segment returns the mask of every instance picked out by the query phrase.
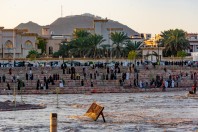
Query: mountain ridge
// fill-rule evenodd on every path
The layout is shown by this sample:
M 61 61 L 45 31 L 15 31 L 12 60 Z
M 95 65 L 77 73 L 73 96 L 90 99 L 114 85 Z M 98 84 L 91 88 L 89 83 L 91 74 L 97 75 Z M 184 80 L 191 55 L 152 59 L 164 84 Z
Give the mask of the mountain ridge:
M 29 32 L 34 33 L 41 35 L 41 31 L 43 27 L 49 27 L 52 32 L 57 35 L 65 34 L 63 35 L 68 35 L 72 34 L 74 29 L 77 28 L 93 28 L 93 21 L 96 19 L 105 19 L 101 17 L 93 15 L 89 13 L 85 13 L 81 15 L 74 15 L 62 17 L 58 18 L 50 24 L 48 25 L 42 26 L 38 24 L 31 21 L 30 21 L 26 23 L 21 23 L 17 26 L 14 28 L 19 29 L 28 29 Z M 139 34 L 139 33 L 129 27 L 128 26 L 113 20 L 110 20 L 110 18 L 106 24 L 106 28 L 123 28 L 124 32 L 126 32 L 128 36 Z

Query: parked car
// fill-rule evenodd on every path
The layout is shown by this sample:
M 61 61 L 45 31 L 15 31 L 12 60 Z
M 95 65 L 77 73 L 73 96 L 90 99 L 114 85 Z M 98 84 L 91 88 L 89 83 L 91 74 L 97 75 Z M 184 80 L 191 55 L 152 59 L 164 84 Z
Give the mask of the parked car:
M 114 67 L 115 66 L 115 62 L 109 62 L 105 63 L 107 67 Z
M 2 66 L 3 67 L 14 67 L 13 63 L 9 62 L 5 62 L 7 63 L 3 63 Z
M 25 62 L 15 62 L 15 67 L 24 67 L 25 66 Z
M 38 62 L 39 66 L 44 67 L 46 63 L 47 62 Z
M 32 67 L 34 66 L 34 64 L 29 62 L 25 62 L 25 66 Z

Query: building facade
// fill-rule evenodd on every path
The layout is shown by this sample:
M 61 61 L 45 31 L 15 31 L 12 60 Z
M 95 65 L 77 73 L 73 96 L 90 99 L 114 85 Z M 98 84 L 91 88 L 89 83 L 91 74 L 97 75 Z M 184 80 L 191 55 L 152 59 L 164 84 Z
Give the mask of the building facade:
M 110 34 L 114 32 L 123 32 L 123 28 L 108 28 L 106 25 L 106 23 L 109 21 L 106 19 L 102 19 L 98 20 L 94 20 L 93 23 L 93 27 L 91 28 L 79 28 L 77 27 L 72 31 L 76 32 L 74 31 L 84 30 L 92 34 L 102 35 L 105 40 L 102 44 L 112 45 L 111 44 L 113 43 L 110 38 Z M 45 26 L 42 30 L 42 34 L 41 37 L 45 39 L 46 39 L 47 43 L 46 48 L 46 54 L 48 55 L 52 55 L 53 53 L 58 51 L 60 46 L 61 42 L 66 41 L 68 42 L 72 40 L 72 39 L 76 37 L 72 34 L 68 35 L 65 35 L 53 34 L 53 32 L 51 32 L 50 28 L 46 27 Z
M 188 33 L 187 36 L 188 39 L 190 44 L 190 50 L 189 48 L 188 53 L 191 53 L 191 55 L 193 59 L 193 61 L 198 61 L 198 33 Z
M 198 33 L 189 33 L 188 32 L 187 37 L 190 43 L 190 48 L 189 52 L 191 53 L 194 52 L 198 52 Z
M 22 29 L 4 29 L 4 27 L 0 27 L 0 58 L 3 59 L 9 59 L 22 58 L 26 58 L 26 55 L 27 57 L 29 51 L 32 50 L 37 49 L 36 41 L 37 39 L 37 34 L 33 33 L 27 33 L 29 32 L 25 29 L 21 30 Z

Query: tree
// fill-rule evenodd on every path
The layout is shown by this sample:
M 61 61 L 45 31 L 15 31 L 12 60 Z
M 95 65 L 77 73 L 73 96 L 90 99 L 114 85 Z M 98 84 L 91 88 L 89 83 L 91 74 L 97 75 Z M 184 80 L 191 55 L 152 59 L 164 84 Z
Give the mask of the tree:
M 178 51 L 177 53 L 177 57 L 181 57 L 182 65 L 183 67 L 183 61 L 184 57 L 188 56 L 186 55 L 188 54 L 184 51 Z
M 111 33 L 111 39 L 113 42 L 113 43 L 112 47 L 111 47 L 114 52 L 114 54 L 117 58 L 118 57 L 120 56 L 125 43 L 128 38 L 128 36 L 123 32 L 115 32 Z
M 101 43 L 105 41 L 105 39 L 103 39 L 103 36 L 95 34 L 94 35 L 90 35 L 88 41 L 89 39 L 89 51 L 90 55 L 94 57 L 95 58 L 98 50 Z
M 30 60 L 34 60 L 39 57 L 39 53 L 35 50 L 30 50 L 28 53 L 27 58 L 30 58 Z
M 72 45 L 72 49 L 70 49 L 70 52 L 74 55 L 78 57 L 84 57 L 85 53 L 87 53 L 89 48 L 91 47 L 89 47 L 89 43 L 88 39 L 89 41 L 89 36 L 91 35 L 90 33 L 84 30 L 77 30 L 79 31 L 75 31 L 73 35 L 74 35 L 74 39 L 71 40 L 70 43 Z
M 46 39 L 39 37 L 38 36 L 37 41 L 38 49 L 41 49 L 41 54 L 46 53 L 46 46 L 47 42 Z
M 177 55 L 177 51 L 180 51 L 189 49 L 190 45 L 188 40 L 187 37 L 187 33 L 181 29 L 170 29 L 172 30 L 168 30 L 163 32 L 162 33 L 161 45 L 165 47 L 165 48 L 164 52 L 165 56 L 169 56 L 173 55 L 175 56 Z
M 98 54 L 103 57 L 108 57 L 110 54 L 110 45 L 108 44 L 102 44 L 104 45 L 100 45 L 98 50 Z
M 91 34 L 85 30 L 76 30 L 73 35 L 74 35 L 75 39 L 80 38 L 82 38 L 87 37 Z
M 131 51 L 130 51 L 128 55 L 128 59 L 131 61 L 136 59 L 137 53 L 137 52 L 133 50 Z
M 70 44 L 63 43 L 59 45 L 61 46 L 60 47 L 58 53 L 60 57 L 61 55 L 64 63 L 64 58 L 68 56 L 69 56 L 69 52 L 68 52 L 70 48 Z M 56 54 L 57 54 L 57 53 L 56 52 Z
M 136 52 L 141 49 L 139 48 L 144 44 L 140 41 L 136 42 L 135 40 L 135 42 L 130 40 L 127 40 L 125 45 L 126 45 L 123 50 L 123 54 L 126 55 L 128 55 L 130 51 L 135 50 Z M 138 51 L 138 55 L 141 55 L 139 53 Z

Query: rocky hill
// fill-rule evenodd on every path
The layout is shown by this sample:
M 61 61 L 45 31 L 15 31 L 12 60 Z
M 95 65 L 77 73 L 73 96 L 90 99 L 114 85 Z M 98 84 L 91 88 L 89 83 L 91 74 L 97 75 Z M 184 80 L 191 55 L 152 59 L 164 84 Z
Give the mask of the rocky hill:
M 20 24 L 16 27 L 14 28 L 21 29 L 28 29 L 28 31 L 32 33 L 36 33 L 41 34 L 41 32 L 42 26 L 38 25 L 38 24 L 31 21 L 30 21 L 26 23 L 22 23 Z
M 68 16 L 59 18 L 49 25 L 46 25 L 52 30 L 54 34 L 59 35 L 63 34 L 65 35 L 69 35 L 73 33 L 73 29 L 76 28 L 92 28 L 93 26 L 93 20 L 96 19 L 102 19 L 101 17 L 92 15 L 93 14 L 89 14 L 85 13 L 87 14 L 78 15 Z M 124 30 L 128 35 L 129 36 L 136 34 L 138 34 L 139 33 L 135 31 L 127 26 L 120 23 L 116 21 L 110 20 L 109 21 L 106 25 L 107 28 L 123 28 Z M 41 26 L 37 24 L 30 21 L 31 22 L 26 23 L 22 23 L 17 26 L 16 28 L 19 29 L 24 29 L 24 28 L 29 30 L 29 32 L 31 32 L 41 34 L 41 29 L 45 26 Z

